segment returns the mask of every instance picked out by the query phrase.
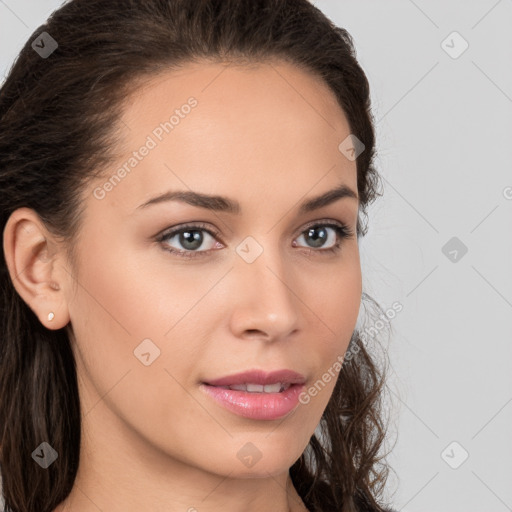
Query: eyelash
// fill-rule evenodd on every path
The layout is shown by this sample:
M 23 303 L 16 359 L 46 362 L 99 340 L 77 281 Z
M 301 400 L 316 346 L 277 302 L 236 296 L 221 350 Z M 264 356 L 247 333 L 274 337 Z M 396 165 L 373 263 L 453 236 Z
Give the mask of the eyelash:
M 205 231 L 214 238 L 216 239 L 220 236 L 219 232 L 202 223 L 195 224 L 187 224 L 178 228 L 164 231 L 156 237 L 156 241 L 164 245 L 164 250 L 183 258 L 190 259 L 198 257 L 202 257 L 215 250 L 215 249 L 203 251 L 191 251 L 193 250 L 180 251 L 165 245 L 164 241 L 186 231 Z M 346 224 L 329 222 L 316 221 L 306 226 L 299 236 L 304 234 L 309 229 L 321 227 L 329 227 L 335 230 L 338 237 L 337 241 L 333 247 L 326 249 L 309 249 L 301 246 L 301 249 L 305 250 L 309 256 L 312 253 L 319 253 L 323 255 L 338 253 L 341 249 L 341 241 L 354 235 L 353 231 Z

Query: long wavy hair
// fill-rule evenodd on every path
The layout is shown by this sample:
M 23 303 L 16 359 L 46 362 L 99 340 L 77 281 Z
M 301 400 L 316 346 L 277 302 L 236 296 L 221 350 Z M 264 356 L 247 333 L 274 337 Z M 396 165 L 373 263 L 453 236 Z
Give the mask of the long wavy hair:
M 357 182 L 361 213 L 367 218 L 367 206 L 379 196 L 380 177 L 374 166 L 375 138 L 368 80 L 358 62 L 352 38 L 347 31 L 334 25 L 324 14 L 307 0 L 72 0 L 64 4 L 33 32 L 14 62 L 0 91 L 0 228 L 4 228 L 11 213 L 19 207 L 32 208 L 51 232 L 65 241 L 71 261 L 75 261 L 73 250 L 83 213 L 82 193 L 90 178 L 99 176 L 113 161 L 119 120 L 125 99 L 150 77 L 200 59 L 235 64 L 281 59 L 323 79 L 337 99 L 348 120 L 351 131 L 366 147 L 357 158 Z M 5 512 L 50 512 L 71 493 L 78 467 L 81 436 L 80 405 L 75 364 L 68 329 L 48 330 L 15 291 L 1 246 L 0 269 L 0 454 Z M 294 486 L 310 511 L 332 512 L 383 511 L 379 501 L 390 469 L 382 453 L 387 429 L 382 401 L 387 365 L 379 366 L 373 350 L 369 350 L 356 328 L 347 352 L 356 356 L 344 360 L 331 398 L 303 454 L 289 470 Z M 58 460 L 44 471 L 31 460 L 31 453 L 44 439 L 58 452 Z M 44 59 L 31 44 L 46 31 L 59 45 Z M 360 216 L 357 225 L 357 239 L 368 231 Z

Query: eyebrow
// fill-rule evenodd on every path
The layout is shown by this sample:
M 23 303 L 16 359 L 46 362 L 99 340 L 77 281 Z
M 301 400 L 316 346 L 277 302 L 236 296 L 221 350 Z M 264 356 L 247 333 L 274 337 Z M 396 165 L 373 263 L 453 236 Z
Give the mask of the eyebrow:
M 149 206 L 169 201 L 179 201 L 193 206 L 202 208 L 213 211 L 230 213 L 239 215 L 241 212 L 241 206 L 237 201 L 223 196 L 215 195 L 209 195 L 191 191 L 168 191 L 153 198 L 138 206 L 137 209 L 143 209 Z M 299 208 L 299 214 L 304 214 L 325 207 L 342 198 L 352 198 L 358 200 L 358 195 L 350 188 L 343 184 L 336 188 L 302 202 Z

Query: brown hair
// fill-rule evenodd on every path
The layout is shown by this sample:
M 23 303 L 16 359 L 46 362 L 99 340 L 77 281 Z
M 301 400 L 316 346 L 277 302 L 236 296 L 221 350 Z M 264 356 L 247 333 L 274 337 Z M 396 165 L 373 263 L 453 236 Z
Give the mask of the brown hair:
M 56 11 L 32 34 L 15 61 L 0 92 L 0 227 L 4 228 L 11 213 L 21 206 L 35 210 L 51 232 L 65 241 L 71 261 L 75 261 L 73 249 L 83 212 L 81 193 L 88 179 L 98 176 L 113 160 L 112 150 L 118 141 L 115 131 L 126 96 L 153 75 L 199 59 L 243 64 L 281 58 L 323 79 L 335 95 L 348 120 L 352 132 L 366 147 L 357 159 L 357 182 L 361 210 L 366 217 L 366 208 L 378 195 L 379 176 L 373 165 L 375 141 L 367 78 L 357 61 L 353 41 L 347 31 L 334 25 L 321 11 L 305 0 L 71 0 Z M 0 364 L 0 458 L 6 512 L 51 512 L 71 491 L 79 464 L 80 430 L 80 408 L 76 369 L 67 329 L 47 330 L 15 290 L 2 250 L 0 261 L 1 317 Z M 385 437 L 382 402 L 385 372 L 378 367 L 355 329 L 348 351 L 358 355 L 344 361 L 334 391 L 320 422 L 322 436 L 313 435 L 304 453 L 289 470 L 297 491 L 310 511 L 382 511 L 378 501 L 390 470 L 379 453 Z M 44 470 L 31 460 L 31 452 L 45 440 L 59 453 L 56 462 Z M 31 46 L 33 41 L 46 31 L 59 46 L 45 59 Z M 358 218 L 357 237 L 367 231 Z

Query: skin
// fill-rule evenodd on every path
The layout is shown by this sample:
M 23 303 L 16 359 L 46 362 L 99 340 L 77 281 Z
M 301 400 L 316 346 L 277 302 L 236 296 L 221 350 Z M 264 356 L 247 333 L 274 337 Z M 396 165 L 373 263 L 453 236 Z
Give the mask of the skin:
M 285 62 L 248 66 L 199 62 L 151 78 L 126 104 L 122 126 L 123 142 L 117 149 L 120 163 L 84 190 L 85 214 L 75 249 L 80 259 L 74 268 L 66 258 L 63 244 L 52 236 L 35 212 L 23 207 L 12 214 L 4 231 L 4 251 L 17 291 L 48 329 L 68 328 L 76 360 L 82 411 L 82 440 L 79 471 L 71 494 L 54 512 L 140 511 L 227 512 L 272 510 L 278 512 L 306 510 L 287 473 L 306 448 L 333 391 L 335 379 L 284 418 L 266 421 L 243 418 L 225 409 L 200 390 L 200 382 L 254 368 L 269 370 L 288 368 L 304 374 L 308 389 L 345 353 L 357 319 L 362 292 L 360 259 L 356 235 L 341 240 L 340 252 L 319 254 L 335 244 L 337 233 L 327 227 L 328 240 L 317 248 L 303 226 L 313 221 L 339 221 L 356 231 L 358 199 L 343 198 L 318 210 L 298 215 L 299 203 L 344 184 L 357 193 L 356 164 L 341 153 L 337 147 L 350 133 L 348 122 L 329 88 L 318 78 Z M 145 142 L 147 136 L 193 95 L 199 103 L 139 164 L 101 200 L 94 198 L 93 189 L 101 185 Z M 136 207 L 163 192 L 175 189 L 222 195 L 240 202 L 241 215 L 210 211 L 175 201 L 162 202 L 140 210 Z M 208 255 L 190 260 L 167 252 L 164 247 L 187 250 L 177 236 L 158 243 L 154 237 L 165 229 L 193 222 L 219 231 L 218 244 L 207 232 L 198 251 L 210 251 Z M 148 367 L 133 355 L 135 348 L 147 337 L 162 351 Z M 235 249 L 249 235 L 264 249 L 261 255 L 249 265 Z M 247 468 L 236 454 L 249 441 L 262 453 L 259 462 Z M 51 310 L 56 314 L 52 322 L 46 317 Z

